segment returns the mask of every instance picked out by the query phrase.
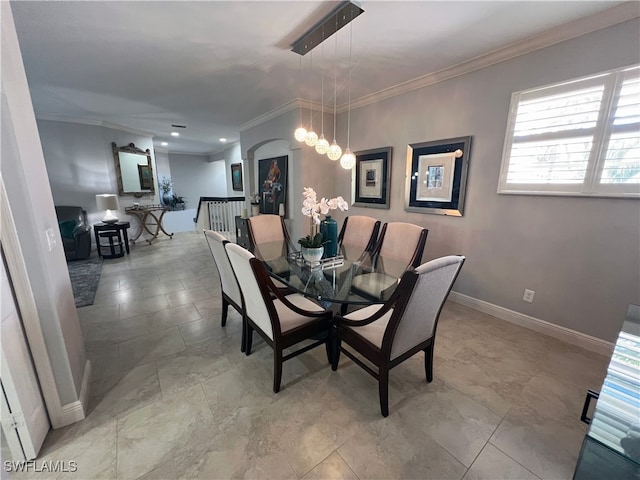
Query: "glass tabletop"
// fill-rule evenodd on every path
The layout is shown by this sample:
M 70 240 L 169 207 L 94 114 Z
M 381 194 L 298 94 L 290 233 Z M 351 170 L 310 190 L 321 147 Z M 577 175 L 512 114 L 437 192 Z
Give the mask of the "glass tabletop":
M 357 255 L 352 251 L 341 251 L 338 256 L 311 263 L 303 259 L 300 253 L 284 242 L 269 242 L 254 246 L 254 255 L 263 262 L 270 276 L 298 293 L 323 303 L 335 303 L 366 305 L 383 303 L 392 295 L 405 268 L 388 259 L 378 259 L 375 266 L 369 253 L 360 251 Z

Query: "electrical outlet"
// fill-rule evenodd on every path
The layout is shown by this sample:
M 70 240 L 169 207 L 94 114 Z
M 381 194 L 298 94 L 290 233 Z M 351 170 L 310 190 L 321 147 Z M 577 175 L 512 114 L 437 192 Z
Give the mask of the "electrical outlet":
M 52 228 L 48 228 L 45 232 L 48 244 L 49 251 L 51 252 L 56 247 L 57 243 L 55 232 L 56 231 Z
M 523 301 L 530 303 L 533 303 L 535 292 L 535 291 L 527 289 L 524 290 Z

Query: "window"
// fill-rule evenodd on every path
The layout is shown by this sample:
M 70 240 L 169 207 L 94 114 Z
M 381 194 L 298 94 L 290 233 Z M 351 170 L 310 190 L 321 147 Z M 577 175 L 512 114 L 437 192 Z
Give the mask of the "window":
M 640 197 L 640 67 L 636 66 L 609 72 L 582 79 L 515 93 L 512 96 L 499 184 L 498 193 L 523 194 L 609 196 Z

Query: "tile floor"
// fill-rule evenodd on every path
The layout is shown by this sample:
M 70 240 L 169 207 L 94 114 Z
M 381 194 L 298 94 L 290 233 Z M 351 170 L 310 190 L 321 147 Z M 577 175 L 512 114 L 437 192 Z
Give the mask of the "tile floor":
M 254 335 L 255 351 L 249 358 L 240 353 L 240 316 L 232 310 L 226 328 L 220 328 L 220 288 L 213 261 L 202 235 L 186 233 L 160 239 L 152 245 L 135 245 L 127 258 L 105 261 L 95 304 L 79 310 L 87 351 L 93 367 L 90 414 L 85 421 L 49 433 L 39 460 L 76 460 L 79 472 L 67 475 L 77 479 L 269 478 L 276 479 L 570 479 L 586 428 L 578 419 L 587 388 L 600 389 L 608 359 L 448 301 L 443 310 L 437 334 L 433 383 L 425 383 L 422 355 L 418 355 L 391 371 L 390 414 L 386 419 L 380 416 L 376 381 L 343 355 L 337 372 L 331 372 L 321 347 L 285 363 L 282 391 L 272 394 L 272 352 Z

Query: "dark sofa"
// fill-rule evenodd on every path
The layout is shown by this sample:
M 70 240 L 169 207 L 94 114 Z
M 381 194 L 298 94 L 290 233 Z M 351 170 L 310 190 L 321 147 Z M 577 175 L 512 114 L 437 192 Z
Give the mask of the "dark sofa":
M 55 208 L 63 243 L 65 255 L 67 260 L 78 260 L 88 258 L 91 253 L 91 230 L 87 220 L 87 212 L 78 206 L 56 206 Z

